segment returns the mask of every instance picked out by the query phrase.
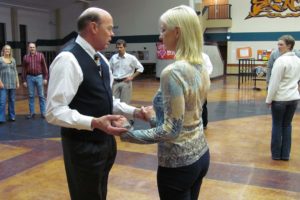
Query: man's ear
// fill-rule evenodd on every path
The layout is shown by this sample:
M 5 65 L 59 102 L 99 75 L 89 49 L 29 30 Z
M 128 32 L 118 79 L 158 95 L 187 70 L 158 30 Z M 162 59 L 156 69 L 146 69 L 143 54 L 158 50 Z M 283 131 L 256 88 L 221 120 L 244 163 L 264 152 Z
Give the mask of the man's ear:
M 89 25 L 92 32 L 93 33 L 95 34 L 97 31 L 97 29 L 99 25 L 97 23 L 93 22 L 92 21 Z

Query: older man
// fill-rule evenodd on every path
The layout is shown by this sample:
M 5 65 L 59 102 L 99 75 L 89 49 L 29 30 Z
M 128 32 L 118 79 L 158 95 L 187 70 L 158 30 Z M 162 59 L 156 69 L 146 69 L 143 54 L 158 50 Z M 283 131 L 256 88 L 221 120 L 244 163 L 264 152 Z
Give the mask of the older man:
M 135 108 L 119 101 L 113 99 L 111 89 L 113 78 L 108 66 L 108 62 L 103 55 L 97 52 L 108 47 L 113 35 L 113 20 L 110 14 L 106 11 L 102 9 L 93 7 L 85 10 L 79 17 L 77 23 L 79 34 L 75 42 L 69 46 L 57 56 L 50 67 L 50 76 L 47 101 L 47 112 L 46 117 L 49 123 L 61 126 L 62 145 L 63 149 L 65 166 L 71 199 L 74 200 L 101 200 L 106 199 L 107 189 L 107 183 L 109 172 L 114 162 L 116 154 L 116 142 L 113 135 L 119 135 L 128 129 L 113 127 L 112 123 L 120 119 L 121 115 L 110 115 L 114 112 L 121 112 L 129 116 L 142 116 L 141 110 Z

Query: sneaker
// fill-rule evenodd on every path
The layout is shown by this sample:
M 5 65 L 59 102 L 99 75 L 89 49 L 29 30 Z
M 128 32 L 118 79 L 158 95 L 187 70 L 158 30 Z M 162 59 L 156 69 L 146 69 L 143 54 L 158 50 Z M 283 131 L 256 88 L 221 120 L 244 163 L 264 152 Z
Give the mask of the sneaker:
M 26 119 L 30 119 L 35 118 L 35 114 L 29 114 L 26 118 Z

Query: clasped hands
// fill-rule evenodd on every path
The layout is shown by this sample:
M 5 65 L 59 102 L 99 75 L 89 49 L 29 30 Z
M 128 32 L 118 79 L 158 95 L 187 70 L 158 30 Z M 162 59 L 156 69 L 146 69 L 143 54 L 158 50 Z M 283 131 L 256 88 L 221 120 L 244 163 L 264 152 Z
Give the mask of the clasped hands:
M 124 116 L 120 115 L 106 115 L 101 117 L 93 119 L 91 125 L 93 129 L 95 129 L 93 128 L 99 129 L 107 133 L 107 134 L 119 136 L 128 131 L 128 129 L 132 127 L 131 126 L 127 119 Z M 134 112 L 134 118 L 138 118 L 143 120 L 145 121 L 149 121 L 155 114 L 155 113 L 152 106 L 148 106 L 146 107 L 136 108 Z

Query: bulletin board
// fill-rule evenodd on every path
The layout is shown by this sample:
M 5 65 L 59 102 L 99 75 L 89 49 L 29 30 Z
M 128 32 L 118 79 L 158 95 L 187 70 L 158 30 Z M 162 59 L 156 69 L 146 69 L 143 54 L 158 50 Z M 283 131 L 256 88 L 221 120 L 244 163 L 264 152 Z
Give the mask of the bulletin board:
M 251 47 L 243 47 L 241 48 L 237 48 L 237 59 L 251 58 L 252 56 L 252 51 Z

